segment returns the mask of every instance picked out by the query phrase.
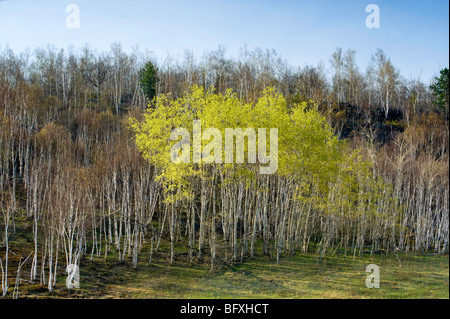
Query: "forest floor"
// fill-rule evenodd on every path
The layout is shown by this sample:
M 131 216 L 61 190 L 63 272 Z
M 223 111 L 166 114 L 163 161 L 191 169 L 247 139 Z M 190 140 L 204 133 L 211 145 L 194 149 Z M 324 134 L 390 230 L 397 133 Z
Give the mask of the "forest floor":
M 68 290 L 65 285 L 66 276 L 64 255 L 60 251 L 57 272 L 57 282 L 52 292 L 49 292 L 45 284 L 41 285 L 38 278 L 34 284 L 29 282 L 31 258 L 23 266 L 20 273 L 20 281 L 15 281 L 17 276 L 16 270 L 18 262 L 25 259 L 33 250 L 33 239 L 29 224 L 19 219 L 14 233 L 9 236 L 9 289 L 5 298 L 11 298 L 15 285 L 19 282 L 18 298 L 76 298 L 197 299 L 308 299 L 354 299 L 359 298 L 400 299 L 449 298 L 449 256 L 430 254 L 396 254 L 376 253 L 372 255 L 364 251 L 360 256 L 344 255 L 342 251 L 320 258 L 316 252 L 292 255 L 284 254 L 278 265 L 274 260 L 262 254 L 262 243 L 255 244 L 255 258 L 244 258 L 242 262 L 234 264 L 225 264 L 211 273 L 208 256 L 190 266 L 185 242 L 175 246 L 176 258 L 171 266 L 168 261 L 170 252 L 168 239 L 163 239 L 149 265 L 149 243 L 145 244 L 139 257 L 137 267 L 133 267 L 129 258 L 124 262 L 119 262 L 117 253 L 113 250 L 104 257 L 104 247 L 101 256 L 86 254 L 80 262 L 80 288 Z M 366 277 L 371 274 L 365 271 L 369 264 L 378 265 L 380 272 L 380 289 L 366 287 Z M 91 252 L 88 244 L 87 251 Z
M 241 264 L 224 266 L 219 270 L 211 272 L 207 264 L 197 264 L 190 266 L 186 257 L 179 257 L 171 266 L 164 257 L 155 255 L 154 263 L 148 266 L 148 260 L 141 260 L 135 269 L 127 262 L 121 263 L 112 255 L 105 258 L 101 257 L 85 258 L 80 264 L 80 288 L 68 291 L 65 286 L 64 268 L 59 270 L 57 284 L 53 292 L 49 293 L 45 286 L 23 283 L 19 290 L 19 298 L 116 298 L 211 299 L 215 298 L 224 299 L 292 299 L 319 298 L 334 299 L 379 298 L 399 299 L 449 298 L 449 256 L 403 254 L 399 255 L 401 266 L 395 255 L 377 254 L 371 257 L 367 254 L 357 257 L 338 255 L 320 258 L 312 254 L 288 256 L 281 259 L 279 264 L 265 256 L 245 259 Z M 380 270 L 380 289 L 366 288 L 366 266 L 370 264 L 377 264 Z
M 231 299 L 238 298 L 276 299 L 335 298 L 449 298 L 449 257 L 423 256 L 402 256 L 402 268 L 395 257 L 378 256 L 371 260 L 367 258 L 333 257 L 320 260 L 314 255 L 300 256 L 286 257 L 278 265 L 272 260 L 262 257 L 247 260 L 241 264 L 229 267 L 217 272 L 211 273 L 206 269 L 199 267 L 191 267 L 176 265 L 156 264 L 136 273 L 131 280 L 119 285 L 110 285 L 109 295 L 119 298 L 223 298 Z M 380 268 L 380 289 L 370 289 L 366 288 L 366 266 L 371 263 L 376 263 Z

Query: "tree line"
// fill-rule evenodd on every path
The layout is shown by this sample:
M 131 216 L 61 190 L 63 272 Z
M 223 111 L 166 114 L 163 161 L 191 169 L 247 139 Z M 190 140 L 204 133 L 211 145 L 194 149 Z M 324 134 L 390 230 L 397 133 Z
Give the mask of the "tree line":
M 282 255 L 315 251 L 320 255 L 341 252 L 355 256 L 366 251 L 448 253 L 448 70 L 446 98 L 444 76 L 427 85 L 419 79 L 405 80 L 382 50 L 376 50 L 366 71 L 358 69 L 355 51 L 338 49 L 331 55 L 329 65 L 293 67 L 272 50 L 242 48 L 239 58 L 228 57 L 223 47 L 206 53 L 197 61 L 192 52 L 185 51 L 182 60 L 169 56 L 162 62 L 136 48 L 127 54 L 117 42 L 108 51 L 99 53 L 89 48 L 59 50 L 50 46 L 18 54 L 5 47 L 0 53 L 0 209 L 2 292 L 6 294 L 24 266 L 29 282 L 38 282 L 52 290 L 62 267 L 79 263 L 81 258 L 106 257 L 111 253 L 135 266 L 144 259 L 151 263 L 153 256 L 161 251 L 161 243 L 169 243 L 168 263 L 177 259 L 177 246 L 186 250 L 190 263 L 207 262 L 215 269 L 226 263 L 239 261 L 260 251 L 279 261 Z M 159 136 L 177 123 L 191 123 L 195 116 L 211 127 L 223 128 L 224 121 L 231 127 L 242 124 L 264 127 L 290 127 L 288 134 L 280 137 L 280 170 L 272 176 L 262 176 L 246 165 L 232 169 L 216 165 L 172 166 L 160 155 L 169 144 Z M 29 252 L 19 257 L 10 245 L 21 237 L 32 244 Z M 143 147 L 142 141 L 153 137 L 152 142 Z

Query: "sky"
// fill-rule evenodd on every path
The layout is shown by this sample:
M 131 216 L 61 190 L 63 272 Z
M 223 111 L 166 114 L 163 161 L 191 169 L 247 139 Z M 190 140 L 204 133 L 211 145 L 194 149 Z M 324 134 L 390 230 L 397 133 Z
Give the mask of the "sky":
M 238 58 L 240 50 L 245 45 L 250 51 L 257 47 L 264 49 L 273 49 L 294 67 L 321 64 L 330 69 L 329 59 L 336 48 L 356 50 L 356 59 L 361 70 L 365 72 L 371 56 L 380 47 L 406 79 L 420 79 L 427 83 L 443 68 L 449 66 L 449 2 L 445 0 L 414 0 L 410 1 L 378 0 L 320 0 L 314 1 L 292 0 L 148 0 L 108 1 L 94 0 L 0 0 L 0 50 L 8 46 L 17 53 L 50 45 L 66 49 L 72 45 L 77 49 L 87 44 L 98 51 L 108 51 L 113 42 L 120 42 L 126 51 L 131 52 L 133 47 L 139 46 L 140 51 L 152 51 L 159 62 L 163 61 L 168 54 L 181 60 L 185 49 L 192 50 L 197 60 L 206 52 L 217 49 L 219 45 L 225 46 L 228 57 Z M 366 8 L 370 3 L 379 6 L 380 28 L 367 28 L 366 19 L 371 13 L 366 13 Z M 65 21 L 72 13 L 65 10 L 71 4 L 75 4 L 79 9 L 79 28 L 68 28 Z

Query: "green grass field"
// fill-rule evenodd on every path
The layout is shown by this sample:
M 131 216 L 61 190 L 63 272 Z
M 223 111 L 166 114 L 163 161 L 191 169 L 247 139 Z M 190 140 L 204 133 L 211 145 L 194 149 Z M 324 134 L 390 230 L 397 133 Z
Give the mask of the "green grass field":
M 344 256 L 339 250 L 337 255 L 328 254 L 326 258 L 319 258 L 316 253 L 285 255 L 277 265 L 274 259 L 262 255 L 262 246 L 255 246 L 256 257 L 244 259 L 242 263 L 225 266 L 211 273 L 206 257 L 205 263 L 196 263 L 190 267 L 185 247 L 176 246 L 176 258 L 173 266 L 168 263 L 169 244 L 168 240 L 163 240 L 158 252 L 154 254 L 152 264 L 148 265 L 148 242 L 139 258 L 137 268 L 133 268 L 129 262 L 118 262 L 117 254 L 113 251 L 106 258 L 94 256 L 91 261 L 88 255 L 83 258 L 80 265 L 81 284 L 79 289 L 68 290 L 65 285 L 65 261 L 62 253 L 58 264 L 57 283 L 52 293 L 48 292 L 47 287 L 38 283 L 28 283 L 30 262 L 22 268 L 21 278 L 26 280 L 20 283 L 19 298 L 123 298 L 206 299 L 219 298 L 224 299 L 255 298 L 259 299 L 356 298 L 406 298 L 411 299 L 434 298 L 449 298 L 449 255 L 433 255 L 399 254 L 399 260 L 392 254 L 379 253 L 372 255 L 364 253 L 353 260 L 353 256 Z M 17 264 L 20 257 L 27 256 L 32 250 L 32 237 L 25 224 L 21 221 L 16 225 L 17 233 L 10 236 L 10 264 Z M 380 269 L 380 289 L 366 288 L 366 266 L 370 264 L 377 264 Z M 10 265 L 9 280 L 9 290 L 6 298 L 11 298 L 15 283 L 15 267 Z
M 449 298 L 449 280 L 448 257 L 402 256 L 402 269 L 395 257 L 378 256 L 371 261 L 367 259 L 338 258 L 334 257 L 320 260 L 312 256 L 297 256 L 283 259 L 279 265 L 262 257 L 247 260 L 242 264 L 214 273 L 198 267 L 191 268 L 180 266 L 155 265 L 144 270 L 137 272 L 135 277 L 122 285 L 111 287 L 118 297 L 137 298 L 267 298 L 271 299 L 328 298 Z M 367 274 L 365 270 L 368 263 L 376 263 L 380 268 L 380 289 L 368 289 L 365 283 Z
M 368 256 L 356 258 L 340 256 L 321 259 L 312 254 L 284 257 L 278 265 L 273 261 L 263 256 L 245 260 L 242 264 L 225 267 L 218 271 L 210 272 L 207 265 L 188 266 L 185 262 L 177 262 L 171 265 L 161 259 L 149 266 L 141 262 L 135 270 L 128 264 L 117 263 L 112 257 L 86 260 L 82 263 L 81 274 L 81 288 L 68 292 L 64 285 L 64 274 L 60 275 L 60 281 L 53 293 L 49 293 L 43 288 L 37 285 L 22 286 L 20 297 L 43 298 L 154 298 L 174 299 L 176 298 L 197 299 L 229 298 L 233 299 L 246 298 L 279 299 L 336 298 L 340 299 L 373 298 L 406 298 L 410 299 L 437 298 L 449 298 L 449 257 L 445 256 L 400 255 L 402 268 L 394 255 L 377 254 L 371 258 Z M 380 289 L 367 289 L 366 284 L 366 266 L 373 263 L 380 267 Z
M 255 298 L 259 299 L 356 298 L 406 298 L 411 299 L 434 298 L 449 298 L 449 255 L 431 255 L 399 254 L 400 263 L 394 254 L 377 253 L 372 256 L 366 252 L 354 259 L 338 251 L 338 255 L 329 255 L 325 258 L 319 258 L 316 253 L 298 254 L 294 256 L 285 255 L 277 265 L 274 259 L 262 255 L 262 245 L 256 245 L 255 249 L 256 257 L 244 259 L 242 263 L 225 266 L 211 273 L 207 257 L 204 263 L 189 264 L 186 248 L 181 245 L 176 246 L 176 257 L 173 265 L 168 264 L 169 242 L 163 239 L 160 248 L 154 255 L 152 265 L 148 264 L 148 242 L 140 255 L 137 268 L 133 268 L 129 262 L 120 263 L 114 250 L 105 257 L 85 256 L 80 263 L 81 288 L 68 291 L 65 285 L 66 278 L 64 256 L 60 254 L 56 286 L 51 294 L 47 291 L 47 287 L 38 283 L 31 284 L 26 281 L 29 276 L 29 263 L 22 269 L 21 278 L 26 280 L 20 283 L 19 298 L 123 298 L 206 299 L 219 298 L 224 299 Z M 23 220 L 18 220 L 17 233 L 10 236 L 10 264 L 16 264 L 21 256 L 27 256 L 32 250 L 32 236 Z M 366 288 L 366 266 L 370 264 L 377 264 L 380 269 L 380 289 Z M 6 298 L 11 298 L 15 283 L 15 267 L 11 266 L 9 276 L 9 292 Z

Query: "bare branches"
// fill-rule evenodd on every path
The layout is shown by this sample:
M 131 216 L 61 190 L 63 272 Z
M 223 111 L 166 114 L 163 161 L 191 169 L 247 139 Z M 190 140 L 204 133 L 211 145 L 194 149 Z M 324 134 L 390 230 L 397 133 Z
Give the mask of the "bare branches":
M 86 47 L 78 52 L 73 50 L 39 49 L 32 54 L 16 54 L 8 49 L 0 52 L 0 215 L 0 260 L 2 293 L 7 295 L 11 271 L 17 271 L 12 297 L 17 299 L 22 272 L 30 272 L 29 282 L 41 281 L 50 290 L 54 289 L 60 266 L 78 265 L 87 253 L 93 259 L 113 255 L 121 262 L 129 261 L 134 268 L 144 259 L 150 263 L 161 255 L 173 264 L 186 255 L 188 263 L 205 262 L 214 270 L 228 263 L 238 262 L 249 256 L 264 254 L 279 262 L 288 253 L 316 251 L 323 257 L 328 253 L 357 255 L 366 252 L 389 251 L 449 253 L 448 119 L 433 105 L 430 89 L 418 78 L 406 82 L 383 51 L 377 51 L 365 75 L 358 69 L 355 51 L 338 49 L 331 58 L 332 74 L 328 74 L 324 65 L 292 67 L 273 50 L 243 48 L 240 57 L 230 57 L 224 47 L 206 53 L 199 60 L 188 50 L 180 63 L 172 55 L 158 65 L 157 60 L 136 50 L 129 55 L 115 42 L 109 52 L 99 54 Z M 157 94 L 165 94 L 164 108 L 174 99 L 185 96 L 195 83 L 206 91 L 224 94 L 231 88 L 238 99 L 254 107 L 268 85 L 281 94 L 288 114 L 299 104 L 306 103 L 305 110 L 315 110 L 330 128 L 330 140 L 336 136 L 349 142 L 344 147 L 348 153 L 359 150 L 358 156 L 350 156 L 333 170 L 326 171 L 325 167 L 332 157 L 329 152 L 317 158 L 318 151 L 309 151 L 315 159 L 306 168 L 300 165 L 292 176 L 259 176 L 251 170 L 247 177 L 213 166 L 190 178 L 190 186 L 183 189 L 185 197 L 178 197 L 157 178 L 160 172 L 155 162 L 148 162 L 138 151 L 133 134 L 128 128 L 129 117 L 143 120 L 147 103 L 139 82 L 139 70 L 150 60 L 158 69 Z M 26 235 L 29 245 L 25 260 L 11 254 L 11 239 Z M 303 144 L 290 144 L 296 156 L 308 151 L 307 144 L 319 135 L 317 128 L 312 128 L 302 136 Z M 309 173 L 315 168 L 318 173 L 316 177 Z M 191 102 L 182 111 L 193 108 Z

